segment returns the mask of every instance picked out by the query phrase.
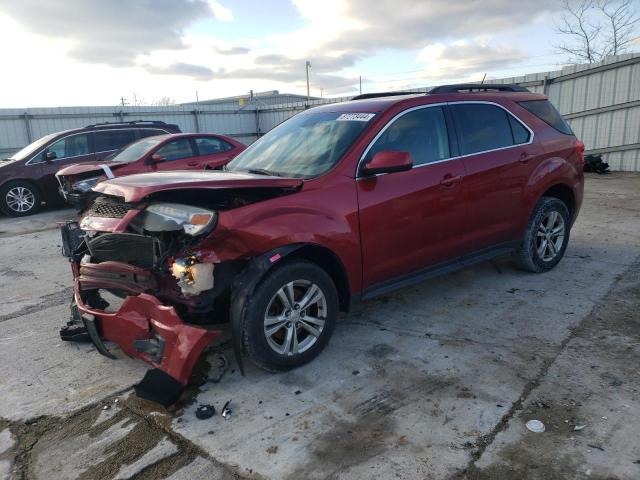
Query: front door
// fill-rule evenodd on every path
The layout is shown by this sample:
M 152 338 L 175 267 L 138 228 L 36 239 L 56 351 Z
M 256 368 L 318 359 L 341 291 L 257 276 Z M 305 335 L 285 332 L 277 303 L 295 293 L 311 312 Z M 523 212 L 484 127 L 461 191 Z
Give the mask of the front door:
M 426 106 L 409 110 L 387 125 L 367 151 L 362 164 L 380 151 L 405 151 L 410 153 L 414 163 L 413 169 L 406 171 L 356 179 L 359 205 L 363 269 L 363 289 L 422 270 L 430 266 L 453 260 L 464 254 L 468 247 L 466 236 L 466 205 L 464 199 L 464 163 L 456 157 L 450 145 L 444 106 Z
M 182 170 L 191 169 L 195 168 L 189 164 L 194 162 L 196 155 L 193 148 L 192 140 L 189 138 L 179 138 L 165 144 L 153 153 L 160 156 L 164 159 L 158 162 L 154 162 L 149 165 L 151 171 Z

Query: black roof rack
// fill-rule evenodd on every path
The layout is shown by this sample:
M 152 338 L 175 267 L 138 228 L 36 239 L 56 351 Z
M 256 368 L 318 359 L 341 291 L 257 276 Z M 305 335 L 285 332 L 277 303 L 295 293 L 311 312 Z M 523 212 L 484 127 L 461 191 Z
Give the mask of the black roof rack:
M 101 126 L 122 125 L 145 124 L 151 124 L 166 125 L 166 122 L 162 121 L 137 120 L 133 121 L 129 121 L 107 122 L 103 122 L 89 125 L 84 128 L 91 128 Z
M 352 98 L 351 100 L 356 100 L 376 98 L 382 97 L 393 96 L 409 95 L 414 94 L 418 94 L 421 92 L 379 92 L 377 93 L 368 93 L 359 95 Z
M 450 85 L 443 85 L 432 88 L 428 93 L 431 94 L 454 93 L 467 91 L 470 93 L 474 91 L 482 91 L 486 92 L 490 91 L 511 92 L 530 92 L 527 88 L 512 84 L 454 84 Z

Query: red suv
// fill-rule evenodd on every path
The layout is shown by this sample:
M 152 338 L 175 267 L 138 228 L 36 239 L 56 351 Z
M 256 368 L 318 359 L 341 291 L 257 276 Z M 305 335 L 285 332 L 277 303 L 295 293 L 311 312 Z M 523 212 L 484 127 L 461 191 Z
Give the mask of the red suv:
M 58 171 L 56 176 L 60 185 L 60 192 L 67 202 L 79 208 L 84 208 L 92 197 L 91 189 L 99 182 L 106 179 L 137 173 L 172 170 L 207 169 L 219 169 L 246 148 L 245 145 L 227 136 L 208 134 L 165 134 L 142 139 L 128 145 L 105 160 L 95 162 L 70 165 Z
M 347 311 L 353 303 L 509 252 L 521 268 L 533 272 L 545 272 L 562 259 L 583 197 L 583 146 L 545 96 L 511 85 L 457 85 L 434 88 L 430 93 L 397 96 L 363 95 L 349 102 L 320 106 L 296 115 L 259 139 L 220 171 L 140 174 L 102 182 L 94 188 L 100 195 L 77 223 L 63 227 L 64 249 L 71 258 L 75 287 L 72 321 L 61 333 L 64 337 L 89 336 L 102 353 L 110 355 L 102 339 L 116 342 L 127 353 L 154 366 L 140 386 L 139 395 L 161 383 L 163 391 L 184 385 L 201 351 L 221 332 L 214 324 L 230 321 L 233 343 L 240 367 L 243 352 L 257 365 L 271 371 L 288 370 L 311 360 L 325 347 L 334 330 L 339 311 Z

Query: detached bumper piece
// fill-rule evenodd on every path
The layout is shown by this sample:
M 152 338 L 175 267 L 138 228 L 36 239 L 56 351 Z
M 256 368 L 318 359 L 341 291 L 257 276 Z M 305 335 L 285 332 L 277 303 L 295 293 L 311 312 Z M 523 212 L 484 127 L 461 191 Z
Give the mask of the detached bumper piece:
M 127 296 L 118 311 L 114 313 L 102 311 L 84 302 L 80 287 L 82 276 L 76 278 L 75 289 L 75 302 L 87 332 L 98 351 L 109 358 L 115 358 L 105 345 L 105 341 L 112 341 L 119 345 L 123 352 L 129 356 L 140 359 L 154 367 L 136 388 L 136 392 L 142 397 L 166 405 L 173 403 L 180 395 L 187 384 L 197 361 L 205 347 L 216 337 L 220 335 L 220 330 L 209 330 L 184 323 L 180 318 L 173 307 L 163 305 L 156 297 L 145 293 L 140 293 L 134 296 Z

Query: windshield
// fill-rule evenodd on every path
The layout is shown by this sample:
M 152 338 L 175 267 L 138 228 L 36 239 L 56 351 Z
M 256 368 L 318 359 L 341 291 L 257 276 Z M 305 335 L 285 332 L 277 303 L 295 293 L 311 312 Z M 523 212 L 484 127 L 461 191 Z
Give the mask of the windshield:
M 52 139 L 59 135 L 59 131 L 58 133 L 49 134 L 30 144 L 17 152 L 10 157 L 11 159 L 20 160 L 24 159 L 30 156 Z
M 259 173 L 298 178 L 313 178 L 326 172 L 336 164 L 364 129 L 374 115 L 369 113 L 353 113 L 324 112 L 320 113 L 306 113 L 295 116 L 275 128 L 259 139 L 227 165 L 226 171 L 254 171 Z
M 153 148 L 160 143 L 163 139 L 146 138 L 130 144 L 108 158 L 108 160 L 129 163 L 135 162 L 148 153 Z

